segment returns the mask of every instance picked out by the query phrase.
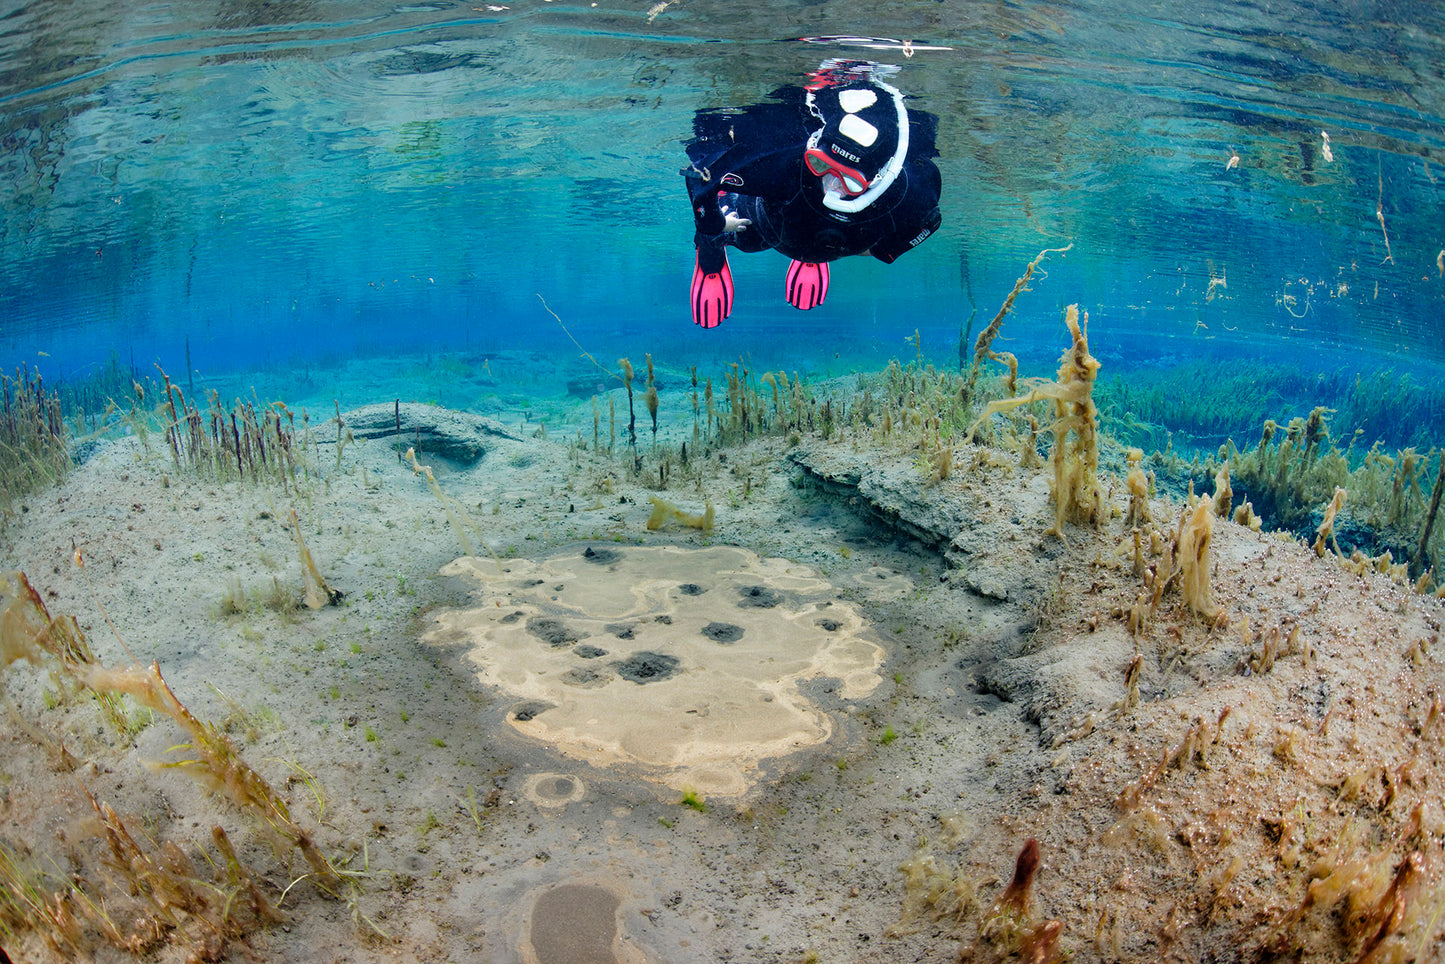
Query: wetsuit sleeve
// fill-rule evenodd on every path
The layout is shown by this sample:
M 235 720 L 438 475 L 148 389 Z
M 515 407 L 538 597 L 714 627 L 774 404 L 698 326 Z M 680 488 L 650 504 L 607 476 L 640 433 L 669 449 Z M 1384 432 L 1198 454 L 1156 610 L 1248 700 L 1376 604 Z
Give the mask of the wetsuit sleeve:
M 941 188 L 941 176 L 931 161 L 909 166 L 909 192 L 894 215 L 894 230 L 870 248 L 871 254 L 885 263 L 890 263 L 922 242 L 938 230 L 942 222 L 941 212 L 938 204 Z
M 683 171 L 699 235 L 707 237 L 721 236 L 725 223 L 718 201 L 719 191 L 765 198 L 787 198 L 796 192 L 802 169 L 802 156 L 810 131 L 802 113 L 803 91 L 782 89 L 774 93 L 779 102 L 751 106 L 740 111 L 701 111 L 694 119 L 695 138 L 686 146 L 690 165 Z
M 703 269 L 710 271 L 723 262 L 723 250 L 726 245 L 737 245 L 741 250 L 755 251 L 767 246 L 753 228 L 744 229 L 742 236 L 725 233 L 726 218 L 722 210 L 724 204 L 742 216 L 752 218 L 756 215 L 748 211 L 751 199 L 781 199 L 797 193 L 802 167 L 802 148 L 789 144 L 779 150 L 761 152 L 756 149 L 738 149 L 720 157 L 706 171 L 709 176 L 705 179 L 698 170 L 685 171 L 695 222 L 695 243 Z
M 706 180 L 689 171 L 687 183 L 697 231 L 698 235 L 711 236 L 721 234 L 725 225 L 725 220 L 718 203 L 719 189 L 715 179 Z
M 685 172 L 695 221 L 694 243 L 698 253 L 698 263 L 703 272 L 710 274 L 718 272 L 725 263 L 725 218 L 720 209 L 718 189 L 715 180 L 704 180 L 692 172 Z
M 796 194 L 802 174 L 802 154 L 806 141 L 801 141 L 770 150 L 746 149 L 740 147 L 716 159 L 702 171 L 691 169 L 685 172 L 698 233 L 710 235 L 722 233 L 725 221 L 718 200 L 719 192 L 767 198 L 784 199 Z

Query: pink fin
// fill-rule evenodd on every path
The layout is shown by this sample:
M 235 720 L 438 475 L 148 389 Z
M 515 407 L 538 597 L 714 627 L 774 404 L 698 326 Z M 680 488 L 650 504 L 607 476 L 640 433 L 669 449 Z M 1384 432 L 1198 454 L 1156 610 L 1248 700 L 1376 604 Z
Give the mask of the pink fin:
M 801 310 L 809 310 L 822 304 L 827 294 L 830 274 L 828 263 L 813 263 L 793 260 L 789 266 L 786 278 L 786 297 L 790 304 Z

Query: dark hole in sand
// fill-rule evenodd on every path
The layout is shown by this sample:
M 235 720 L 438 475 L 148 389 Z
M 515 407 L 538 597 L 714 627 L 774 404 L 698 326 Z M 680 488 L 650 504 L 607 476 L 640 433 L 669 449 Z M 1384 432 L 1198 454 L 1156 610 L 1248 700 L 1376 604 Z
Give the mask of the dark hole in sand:
M 513 719 L 519 722 L 527 722 L 533 720 L 536 716 L 550 708 L 549 705 L 542 703 L 525 703 L 515 708 L 513 712 Z
M 673 656 L 644 651 L 635 654 L 629 658 L 617 664 L 617 671 L 624 679 L 641 684 L 665 680 L 678 672 L 679 660 Z
M 531 588 L 543 584 L 544 580 L 538 579 L 533 579 L 529 580 L 524 580 L 521 584 L 522 588 Z
M 671 625 L 673 621 L 672 615 L 663 613 L 665 614 L 660 614 L 654 617 L 654 621 L 660 624 Z
M 744 628 L 733 624 L 720 622 L 710 622 L 701 629 L 702 635 L 719 643 L 728 644 L 738 641 L 744 634 Z
M 841 628 L 842 624 L 838 621 L 826 618 L 820 618 L 815 623 L 826 632 L 836 632 Z
M 633 626 L 626 624 L 610 624 L 605 627 L 608 632 L 620 639 L 628 640 L 633 639 L 635 634 Z
M 776 606 L 782 601 L 779 593 L 768 587 L 760 585 L 740 587 L 740 595 L 739 606 L 746 608 L 771 608 Z
M 510 624 L 515 622 L 522 618 L 525 615 L 523 611 L 518 610 L 507 614 L 500 619 L 500 624 Z
M 685 583 L 678 586 L 679 591 L 684 595 L 693 596 L 698 596 L 706 592 L 706 588 L 694 583 Z
M 592 659 L 607 655 L 607 651 L 596 646 L 588 644 L 584 644 L 574 648 L 574 654 L 585 659 Z
M 583 554 L 583 558 L 589 562 L 601 565 L 606 565 L 618 561 L 621 555 L 617 550 L 606 548 L 598 548 L 588 547 Z
M 530 942 L 539 964 L 616 964 L 613 945 L 617 932 L 616 914 L 619 904 L 618 898 L 605 888 L 579 884 L 565 884 L 541 894 L 533 904 L 530 928 Z
M 534 617 L 526 623 L 528 632 L 555 648 L 569 645 L 583 638 L 582 634 L 566 626 L 561 620 L 550 617 Z

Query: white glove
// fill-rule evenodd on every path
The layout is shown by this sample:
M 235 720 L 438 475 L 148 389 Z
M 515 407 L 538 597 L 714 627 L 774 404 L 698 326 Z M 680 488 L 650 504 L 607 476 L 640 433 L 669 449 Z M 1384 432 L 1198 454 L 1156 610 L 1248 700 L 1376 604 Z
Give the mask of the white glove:
M 725 223 L 724 228 L 724 233 L 737 233 L 745 229 L 752 224 L 751 220 L 739 217 L 732 209 L 725 207 L 721 207 L 719 211 L 723 214 Z

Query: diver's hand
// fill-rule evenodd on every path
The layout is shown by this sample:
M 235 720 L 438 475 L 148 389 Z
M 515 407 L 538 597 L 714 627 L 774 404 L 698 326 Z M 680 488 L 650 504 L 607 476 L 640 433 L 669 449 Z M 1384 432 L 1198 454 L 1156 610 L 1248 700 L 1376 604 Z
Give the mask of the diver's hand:
M 734 234 L 743 231 L 752 224 L 752 220 L 739 217 L 735 211 L 723 205 L 720 210 L 724 218 L 724 233 Z

